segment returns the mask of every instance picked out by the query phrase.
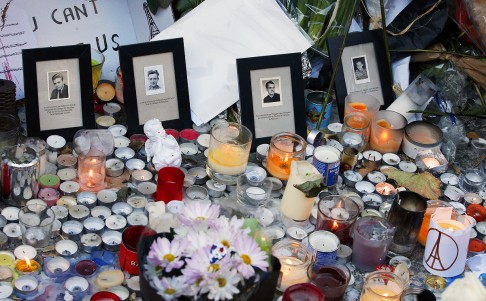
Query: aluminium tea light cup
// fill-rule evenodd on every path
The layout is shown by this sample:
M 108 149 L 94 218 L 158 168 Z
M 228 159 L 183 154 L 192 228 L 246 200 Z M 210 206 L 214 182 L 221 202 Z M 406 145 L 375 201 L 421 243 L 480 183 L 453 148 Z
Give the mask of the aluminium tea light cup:
M 355 187 L 356 183 L 361 181 L 363 180 L 363 176 L 358 172 L 353 170 L 348 170 L 343 173 L 344 181 L 345 185 L 349 187 Z
M 444 196 L 445 196 L 450 200 L 456 202 L 460 201 L 463 198 L 465 193 L 459 188 L 455 186 L 449 185 L 445 188 L 444 192 Z
M 195 177 L 195 184 L 198 185 L 204 185 L 206 181 L 207 181 L 209 177 L 208 176 L 205 168 L 201 167 L 193 167 L 188 170 L 188 174 L 194 177 Z
M 104 249 L 108 251 L 114 252 L 118 252 L 119 250 L 122 238 L 122 233 L 118 231 L 105 231 L 102 236 L 102 244 Z
M 376 171 L 372 171 L 368 173 L 367 176 L 368 181 L 373 182 L 371 183 L 377 184 L 381 182 L 385 182 L 386 181 L 386 177 L 382 172 Z
M 49 207 L 55 205 L 60 197 L 60 193 L 58 190 L 51 188 L 41 188 L 38 194 L 38 198 L 43 200 Z
M 459 184 L 459 177 L 451 173 L 442 173 L 440 177 L 441 182 L 446 185 L 451 185 L 455 186 Z
M 146 164 L 145 162 L 139 159 L 135 158 L 133 159 L 131 159 L 125 162 L 125 165 L 130 174 L 134 172 L 132 171 L 138 170 L 142 170 L 145 168 Z
M 124 229 L 127 225 L 127 221 L 125 217 L 120 215 L 112 215 L 108 217 L 107 217 L 105 221 L 105 225 L 107 229 L 116 231 L 120 231 Z
M 370 193 L 368 194 L 364 194 L 362 198 L 363 201 L 366 209 L 371 209 L 378 210 L 383 202 L 383 198 L 378 194 L 374 193 Z
M 118 137 L 114 137 L 114 147 L 117 148 L 129 147 L 130 143 L 130 142 L 129 138 L 122 136 L 116 136 Z
M 115 137 L 123 136 L 126 135 L 127 131 L 127 127 L 124 126 L 119 124 L 115 124 L 115 125 L 109 127 L 108 129 L 112 134 Z
M 18 222 L 18 218 L 20 210 L 20 208 L 14 207 L 6 207 L 1 211 L 1 215 L 3 215 L 9 223 L 14 222 Z
M 223 195 L 226 188 L 226 185 L 215 181 L 213 179 L 209 179 L 205 184 L 208 191 L 210 197 L 213 198 L 218 198 L 222 196 Z
M 130 293 L 128 289 L 126 287 L 122 286 L 116 286 L 108 289 L 107 291 L 115 294 L 119 297 L 121 301 L 127 301 L 130 295 Z
M 110 102 L 103 105 L 103 109 L 104 115 L 111 116 L 113 117 L 121 111 L 121 105 L 115 102 Z
M 91 209 L 95 207 L 97 204 L 97 197 L 95 193 L 87 191 L 83 191 L 77 195 L 77 201 L 78 203 L 87 207 Z
M 382 160 L 383 156 L 377 151 L 372 150 L 368 150 L 363 152 L 363 160 L 362 165 L 365 167 L 371 167 L 375 168 L 379 166 Z
M 417 165 L 414 163 L 410 161 L 401 161 L 399 164 L 399 169 L 403 171 L 413 173 L 417 171 Z
M 122 175 L 124 171 L 125 167 L 125 165 L 123 161 L 119 159 L 115 158 L 111 158 L 113 159 L 108 159 L 105 164 L 106 164 L 106 172 L 107 176 L 112 177 L 118 177 Z
M 203 151 L 209 147 L 210 138 L 210 134 L 206 133 L 205 134 L 201 134 L 197 139 L 197 145 L 199 150 L 202 151 Z
M 148 202 L 147 198 L 145 196 L 141 195 L 133 195 L 128 198 L 126 203 L 132 208 L 132 211 L 143 211 L 146 206 Z
M 118 269 L 115 269 L 111 270 L 105 270 L 98 274 L 94 282 L 95 285 L 98 289 L 103 290 L 110 289 L 108 288 L 113 287 L 118 286 L 122 284 L 125 278 L 123 271 L 122 271 Z
M 102 239 L 100 235 L 96 233 L 86 233 L 88 234 L 83 234 L 80 239 L 81 247 L 82 250 L 87 253 L 91 253 L 93 252 L 101 249 L 102 241 Z
M 69 208 L 69 216 L 71 220 L 80 221 L 82 221 L 90 215 L 90 210 L 87 206 L 81 205 L 74 205 Z
M 307 233 L 304 228 L 297 226 L 290 226 L 292 227 L 288 227 L 286 231 L 286 237 L 297 241 L 301 241 L 307 237 Z
M 67 290 L 70 295 L 77 299 L 84 297 L 84 295 L 88 292 L 89 286 L 88 280 L 80 276 L 72 276 L 66 280 L 64 284 L 64 288 Z
M 5 218 L 6 217 L 0 214 L 0 229 L 4 229 L 3 228 L 7 223 L 7 219 Z
M 131 183 L 136 187 L 141 183 L 143 182 L 150 181 L 152 180 L 153 176 L 151 172 L 147 170 L 134 170 L 131 175 Z
M 77 159 L 74 155 L 70 154 L 62 154 L 57 157 L 57 166 L 59 169 L 68 168 L 73 168 L 75 169 L 77 165 Z
M 9 223 L 4 226 L 3 231 L 6 235 L 8 238 L 8 242 L 12 244 L 19 243 L 22 239 L 22 234 L 20 225 L 17 223 Z
M 136 211 L 127 216 L 127 222 L 129 226 L 145 226 L 147 225 L 149 220 L 147 215 L 144 212 Z
M 186 143 L 181 143 L 179 147 L 182 154 L 187 156 L 196 155 L 198 151 L 198 147 L 194 143 L 184 142 Z
M 96 128 L 99 129 L 108 129 L 108 128 L 116 123 L 116 119 L 111 116 L 101 116 L 97 118 L 96 119 Z
M 135 152 L 132 148 L 126 147 L 120 147 L 115 150 L 114 154 L 116 158 L 124 162 L 135 157 Z
M 71 181 L 77 178 L 77 170 L 74 168 L 62 168 L 57 171 L 57 175 L 60 179 L 62 181 Z
M 59 199 L 56 203 L 57 206 L 64 206 L 69 209 L 71 207 L 77 204 L 77 201 L 75 197 L 71 196 L 63 196 L 59 198 Z
M 83 230 L 83 224 L 79 221 L 73 220 L 69 220 L 62 224 L 61 229 L 62 235 L 66 238 L 72 240 L 79 240 Z
M 37 255 L 37 252 L 35 248 L 29 245 L 20 245 L 14 249 L 14 254 L 17 259 L 22 260 L 26 258 L 30 260 L 34 259 Z
M 11 269 L 12 268 L 10 268 L 6 266 L 0 266 L 0 283 L 3 282 L 12 282 L 13 277 L 13 273 Z M 1 287 L 0 289 L 1 291 Z
M 106 220 L 106 218 L 112 215 L 112 210 L 109 208 L 105 206 L 95 206 L 91 211 L 91 216 L 96 217 L 98 217 L 104 220 Z
M 72 257 L 78 253 L 78 245 L 72 240 L 60 240 L 55 244 L 55 248 L 56 252 L 59 256 L 68 257 Z
M 210 203 L 208 190 L 204 187 L 202 186 L 194 185 L 192 186 L 187 188 L 185 192 L 185 197 L 184 201 L 189 202 L 195 202 Z
M 45 260 L 44 265 L 44 273 L 50 278 L 60 278 L 66 276 L 68 271 L 69 270 L 71 265 L 70 261 L 66 259 L 63 257 L 58 256 L 56 257 L 50 257 Z
M 83 221 L 84 233 L 93 233 L 100 234 L 104 231 L 105 225 L 105 224 L 104 220 L 98 217 L 88 217 Z
M 359 193 L 364 194 L 369 194 L 374 192 L 375 191 L 375 187 L 371 182 L 365 181 L 360 181 L 355 184 L 355 188 Z
M 116 192 L 113 190 L 108 189 L 104 189 L 100 191 L 97 194 L 98 203 L 101 205 L 111 208 L 112 205 L 116 202 L 118 197 Z
M 22 299 L 27 299 L 25 298 L 33 296 L 37 293 L 39 285 L 39 280 L 35 277 L 31 275 L 22 275 L 16 279 L 14 283 L 14 291 L 16 296 Z
M 385 165 L 397 167 L 400 162 L 401 161 L 399 156 L 393 153 L 384 153 L 382 157 L 383 162 Z
M 52 135 L 48 137 L 47 137 L 46 141 L 47 145 L 47 148 L 49 152 L 48 155 L 48 161 L 53 164 L 56 164 L 57 156 L 59 151 L 60 151 L 64 148 L 66 144 L 66 140 L 62 136 L 56 135 Z
M 63 196 L 64 195 L 69 195 L 74 196 L 78 193 L 80 189 L 80 185 L 77 182 L 73 181 L 64 181 L 64 182 L 60 184 L 60 190 Z
M 42 188 L 46 188 L 59 189 L 61 179 L 56 175 L 50 174 L 43 174 L 45 175 L 40 176 L 39 182 L 41 190 Z
M 205 134 L 209 133 L 211 129 L 211 125 L 208 123 L 204 123 L 200 125 L 193 124 L 192 127 L 199 135 L 204 134 Z
M 338 141 L 333 139 L 331 139 L 326 142 L 326 145 L 331 146 L 337 149 L 341 152 L 344 150 L 344 146 Z
M 143 182 L 139 184 L 138 183 L 137 188 L 138 192 L 142 194 L 146 197 L 152 199 L 155 197 L 156 189 L 157 191 L 157 186 L 155 183 L 151 182 Z

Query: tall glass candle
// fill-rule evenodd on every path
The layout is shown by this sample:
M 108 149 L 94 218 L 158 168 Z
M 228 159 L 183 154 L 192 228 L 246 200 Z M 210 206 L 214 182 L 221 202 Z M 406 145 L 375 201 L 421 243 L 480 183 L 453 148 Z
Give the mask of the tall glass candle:
M 363 288 L 361 294 L 360 301 L 399 301 L 405 287 L 401 279 L 396 275 L 390 272 L 378 271 L 370 273 L 365 277 Z
M 278 258 L 281 265 L 281 278 L 277 288 L 280 291 L 284 291 L 290 286 L 295 284 L 308 282 L 307 269 L 311 262 L 312 258 L 311 250 L 300 242 L 292 240 L 283 240 L 276 243 L 272 248 L 272 255 Z
M 379 100 L 372 96 L 367 94 L 359 93 L 353 93 L 346 96 L 345 101 L 345 105 L 344 116 L 346 116 L 352 112 L 359 112 L 365 114 L 369 120 L 372 120 L 374 114 L 379 111 L 380 105 Z
M 305 182 L 321 178 L 322 177 L 316 168 L 306 161 L 292 161 L 291 166 L 291 172 L 282 199 L 280 208 L 283 215 L 294 220 L 303 221 L 308 219 L 315 201 L 315 197 L 306 197 L 304 193 L 293 186 L 295 185 L 299 185 Z
M 379 111 L 374 116 L 372 122 L 370 144 L 371 148 L 382 153 L 396 153 L 399 151 L 402 140 L 403 139 L 404 129 L 407 124 L 407 120 L 400 114 L 393 111 Z
M 105 163 L 106 159 L 104 155 L 100 155 L 96 156 L 91 155 L 89 156 L 80 156 L 78 164 L 78 173 L 79 183 L 83 191 L 99 191 L 105 188 L 106 185 L 105 180 L 106 172 L 106 168 Z
M 343 135 L 341 141 L 344 147 L 349 146 L 357 149 L 362 152 L 368 143 L 370 132 L 370 125 L 371 121 L 366 115 L 359 112 L 353 112 L 348 114 L 344 119 L 343 130 Z
M 273 136 L 270 142 L 270 146 L 267 155 L 267 161 L 266 166 L 267 170 L 272 176 L 282 180 L 288 180 L 290 176 L 290 172 L 291 162 L 294 161 L 305 160 L 306 141 L 299 135 L 287 132 L 283 132 Z
M 229 185 L 235 184 L 238 176 L 244 173 L 247 165 L 252 139 L 252 134 L 250 130 L 241 124 L 233 123 L 222 123 L 217 125 L 211 130 L 211 134 L 207 164 L 206 168 L 209 176 L 219 182 Z

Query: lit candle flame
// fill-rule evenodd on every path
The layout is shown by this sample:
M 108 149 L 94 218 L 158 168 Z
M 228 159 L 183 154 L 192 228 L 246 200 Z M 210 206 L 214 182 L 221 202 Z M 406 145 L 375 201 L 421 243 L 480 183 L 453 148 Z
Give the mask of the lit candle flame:
M 451 227 L 449 227 L 449 230 L 451 231 L 455 230 Z
M 90 161 L 90 163 L 94 164 L 98 163 L 97 162 L 96 158 L 92 158 Z
M 30 271 L 31 267 L 31 263 L 29 259 L 30 258 L 25 257 L 25 260 L 27 265 L 27 269 L 29 269 Z
M 332 232 L 333 231 L 338 229 L 339 227 L 338 223 L 335 221 L 334 220 L 331 228 Z
M 384 293 L 383 296 L 384 297 L 388 297 L 389 294 L 388 293 Z
M 88 175 L 91 179 L 93 176 L 93 170 L 89 170 Z

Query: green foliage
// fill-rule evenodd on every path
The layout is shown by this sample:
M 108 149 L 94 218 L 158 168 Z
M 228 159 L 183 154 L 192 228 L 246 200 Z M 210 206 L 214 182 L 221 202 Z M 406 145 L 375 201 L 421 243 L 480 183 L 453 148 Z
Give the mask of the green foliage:
M 147 0 L 147 3 L 150 11 L 154 16 L 157 13 L 159 5 L 158 2 L 158 0 Z
M 304 192 L 305 196 L 309 198 L 310 197 L 316 197 L 325 187 L 322 178 L 320 178 L 320 179 L 312 181 L 308 181 L 303 183 L 299 185 L 294 185 L 295 188 L 303 192 Z

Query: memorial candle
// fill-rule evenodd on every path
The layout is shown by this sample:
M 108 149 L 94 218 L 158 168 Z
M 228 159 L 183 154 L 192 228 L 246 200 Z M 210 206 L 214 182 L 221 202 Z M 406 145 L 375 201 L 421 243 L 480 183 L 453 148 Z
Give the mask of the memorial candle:
M 17 271 L 22 274 L 26 274 L 37 273 L 40 266 L 38 262 L 33 259 L 26 258 L 17 261 L 15 266 Z
M 332 232 L 338 237 L 341 244 L 349 244 L 353 241 L 350 235 L 350 229 L 359 214 L 359 209 L 355 202 L 351 199 L 346 197 L 342 197 L 335 195 L 330 195 L 321 199 L 318 204 L 318 214 L 316 226 L 316 230 L 324 230 Z
M 370 142 L 371 148 L 382 153 L 397 153 L 400 148 L 404 133 L 404 129 L 407 124 L 407 120 L 400 114 L 393 111 L 379 111 L 373 116 Z
M 288 180 L 291 172 L 291 162 L 294 161 L 304 160 L 306 144 L 305 140 L 301 137 L 295 134 L 286 132 L 274 135 L 271 140 L 267 156 L 267 163 L 266 167 L 268 172 L 273 176 L 281 180 Z
M 102 189 L 106 186 L 105 182 L 106 168 L 105 163 L 106 157 L 101 155 L 99 156 L 79 156 L 79 166 L 78 173 L 79 183 L 83 191 L 98 191 Z

